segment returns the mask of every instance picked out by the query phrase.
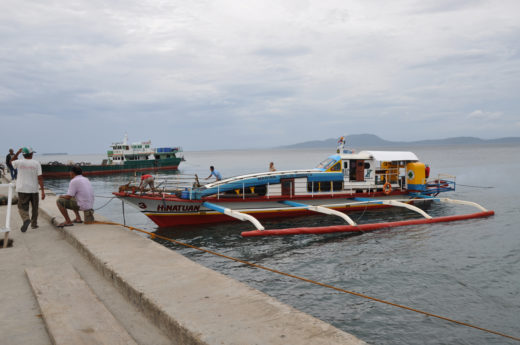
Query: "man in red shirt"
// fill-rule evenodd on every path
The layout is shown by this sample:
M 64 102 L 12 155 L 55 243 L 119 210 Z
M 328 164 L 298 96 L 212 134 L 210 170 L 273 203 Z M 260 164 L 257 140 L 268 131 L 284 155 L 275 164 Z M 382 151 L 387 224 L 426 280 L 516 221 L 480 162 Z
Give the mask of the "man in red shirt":
M 146 186 L 150 186 L 152 193 L 154 190 L 154 177 L 151 175 L 147 174 L 143 174 L 141 177 L 141 181 L 139 187 L 139 188 L 142 194 L 143 193 Z

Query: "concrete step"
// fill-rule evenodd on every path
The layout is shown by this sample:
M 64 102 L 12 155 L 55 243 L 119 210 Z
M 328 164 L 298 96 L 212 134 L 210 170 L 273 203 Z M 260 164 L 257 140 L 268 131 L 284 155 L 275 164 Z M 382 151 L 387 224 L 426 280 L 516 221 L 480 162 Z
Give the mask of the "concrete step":
M 191 261 L 180 254 L 121 226 L 101 224 L 84 225 L 68 227 L 59 230 L 65 240 L 72 244 L 108 281 L 175 344 L 192 345 L 223 345 L 256 344 L 283 345 L 289 344 L 308 345 L 360 345 L 366 343 L 355 337 L 307 314 L 301 312 L 263 293 L 233 279 Z M 40 203 L 41 214 L 51 222 L 57 215 L 56 198 L 50 195 Z M 137 339 L 132 329 L 128 328 L 132 335 Z M 142 344 L 153 344 L 142 340 Z
M 37 300 L 49 334 L 53 343 L 57 345 L 66 344 L 82 344 L 86 345 L 95 344 L 133 345 L 137 344 L 93 292 L 77 272 L 70 264 L 65 263 L 57 267 L 50 267 L 27 268 L 26 273 L 35 296 Z

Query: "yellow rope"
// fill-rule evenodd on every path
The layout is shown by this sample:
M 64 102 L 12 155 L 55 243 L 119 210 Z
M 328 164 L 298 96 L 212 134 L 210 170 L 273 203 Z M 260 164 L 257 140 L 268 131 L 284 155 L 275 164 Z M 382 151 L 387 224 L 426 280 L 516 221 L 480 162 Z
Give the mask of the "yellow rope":
M 129 229 L 147 234 L 152 238 L 157 238 L 194 249 L 231 260 L 242 263 L 249 266 L 265 270 L 282 275 L 338 291 L 378 302 L 396 307 L 433 317 L 472 328 L 518 341 L 520 342 L 520 338 L 484 328 L 431 313 L 387 301 L 359 293 L 347 290 L 330 285 L 287 273 L 263 266 L 246 261 L 198 247 L 172 239 L 137 228 L 120 224 L 119 223 L 94 221 L 99 224 L 117 225 L 125 227 Z

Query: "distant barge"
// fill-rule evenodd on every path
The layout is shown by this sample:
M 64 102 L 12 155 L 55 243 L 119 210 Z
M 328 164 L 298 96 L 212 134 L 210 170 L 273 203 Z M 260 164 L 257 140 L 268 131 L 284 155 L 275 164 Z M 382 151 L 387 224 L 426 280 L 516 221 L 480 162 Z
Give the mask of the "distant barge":
M 177 154 L 183 150 L 179 147 L 173 147 L 151 148 L 151 141 L 144 141 L 128 144 L 127 136 L 125 135 L 124 141 L 111 144 L 111 149 L 107 151 L 107 157 L 101 164 L 79 163 L 70 162 L 66 164 L 59 162 L 53 162 L 42 164 L 42 173 L 44 178 L 63 178 L 69 176 L 70 167 L 73 165 L 81 165 L 83 171 L 83 175 L 104 175 L 139 172 L 152 172 L 162 170 L 177 170 L 181 161 L 184 160 L 182 156 L 178 158 Z

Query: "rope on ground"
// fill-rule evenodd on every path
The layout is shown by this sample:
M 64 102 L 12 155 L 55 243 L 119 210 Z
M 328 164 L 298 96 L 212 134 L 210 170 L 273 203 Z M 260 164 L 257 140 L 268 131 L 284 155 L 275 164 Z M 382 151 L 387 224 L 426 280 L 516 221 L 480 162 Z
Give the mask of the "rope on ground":
M 420 310 L 391 302 L 366 295 L 337 287 L 331 285 L 280 271 L 222 254 L 209 250 L 198 247 L 153 233 L 137 228 L 113 222 L 107 222 L 95 221 L 95 223 L 100 224 L 114 225 L 123 226 L 131 230 L 147 234 L 153 239 L 157 238 L 190 248 L 234 261 L 242 263 L 249 266 L 269 271 L 278 274 L 317 285 L 338 291 L 385 304 L 439 319 L 476 329 L 489 333 L 515 340 L 520 342 L 520 337 L 511 336 L 503 333 L 491 330 L 464 322 Z

